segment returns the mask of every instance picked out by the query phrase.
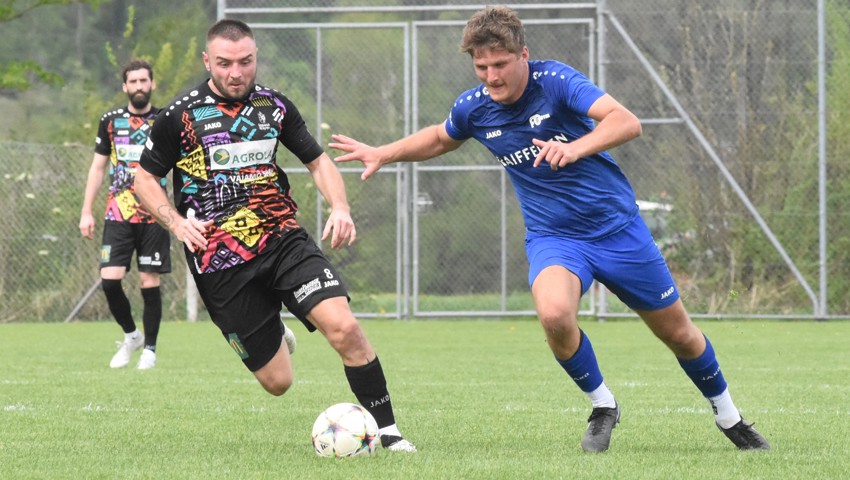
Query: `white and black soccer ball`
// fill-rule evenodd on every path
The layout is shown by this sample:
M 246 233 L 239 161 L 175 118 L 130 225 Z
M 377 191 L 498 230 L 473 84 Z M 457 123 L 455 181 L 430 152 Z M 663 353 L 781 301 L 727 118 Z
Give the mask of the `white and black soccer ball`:
M 359 405 L 351 403 L 339 403 L 329 407 L 318 416 L 312 428 L 312 441 L 316 454 L 323 457 L 343 457 L 370 456 L 374 454 L 378 444 L 378 427 L 374 418 L 366 409 Z

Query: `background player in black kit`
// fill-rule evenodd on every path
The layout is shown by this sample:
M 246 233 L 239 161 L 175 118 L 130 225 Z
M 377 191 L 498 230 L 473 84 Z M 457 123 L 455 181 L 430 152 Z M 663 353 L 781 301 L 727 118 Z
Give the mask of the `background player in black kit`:
M 137 366 L 140 370 L 155 367 L 157 338 L 162 316 L 162 304 L 160 288 L 160 274 L 170 272 L 170 236 L 140 204 L 134 192 L 134 178 L 139 159 L 154 119 L 160 109 L 151 106 L 150 99 L 155 85 L 152 66 L 146 62 L 135 59 L 122 69 L 123 90 L 129 98 L 128 106 L 117 108 L 103 115 L 99 124 L 94 155 L 86 183 L 79 227 L 83 237 L 93 239 L 95 226 L 92 207 L 108 167 L 110 182 L 100 259 L 100 271 L 103 289 L 111 312 L 126 336 L 110 363 L 110 367 L 119 368 L 128 365 L 132 353 L 145 345 Z M 122 287 L 122 280 L 131 265 L 131 260 L 134 250 L 137 255 L 141 293 L 144 303 L 143 322 L 144 334 L 138 331 L 132 315 L 130 303 Z
M 392 406 L 381 364 L 349 306 L 347 291 L 337 272 L 305 230 L 299 226 L 287 176 L 275 161 L 279 142 L 304 163 L 331 210 L 321 239 L 331 238 L 332 249 L 355 242 L 356 234 L 340 172 L 309 132 L 295 105 L 281 93 L 256 83 L 257 49 L 251 29 L 241 21 L 224 19 L 208 30 L 204 63 L 212 78 L 174 100 L 158 117 L 141 160 L 136 186 L 143 204 L 185 245 L 186 258 L 208 312 L 231 346 L 269 394 L 282 395 L 292 386 L 293 376 L 290 356 L 282 341 L 284 331 L 279 316 L 281 303 L 311 331 L 318 329 L 340 355 L 350 387 L 359 402 L 377 419 L 382 445 L 390 450 L 412 452 L 417 448 L 403 438 L 395 423 Z M 159 186 L 159 180 L 172 171 L 176 211 Z

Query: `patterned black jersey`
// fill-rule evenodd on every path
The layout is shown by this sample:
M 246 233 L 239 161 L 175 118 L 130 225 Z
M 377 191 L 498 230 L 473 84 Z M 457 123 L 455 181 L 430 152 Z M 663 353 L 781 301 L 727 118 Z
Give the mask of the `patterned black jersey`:
M 141 115 L 133 114 L 124 107 L 105 113 L 100 120 L 94 152 L 109 157 L 109 171 L 110 185 L 105 217 L 109 221 L 136 223 L 155 223 L 155 218 L 141 206 L 135 194 L 135 172 L 154 120 L 160 109 L 152 107 L 149 112 Z
M 141 166 L 154 175 L 163 177 L 173 169 L 174 195 L 176 209 L 185 216 L 215 222 L 207 233 L 208 249 L 193 256 L 196 270 L 200 273 L 216 272 L 248 261 L 265 250 L 270 243 L 298 226 L 296 220 L 297 205 L 290 196 L 290 187 L 287 176 L 275 160 L 279 141 L 303 163 L 310 163 L 324 152 L 309 132 L 295 105 L 280 92 L 256 84 L 246 99 L 235 101 L 217 96 L 205 82 L 194 89 L 180 96 L 158 116 L 141 159 Z

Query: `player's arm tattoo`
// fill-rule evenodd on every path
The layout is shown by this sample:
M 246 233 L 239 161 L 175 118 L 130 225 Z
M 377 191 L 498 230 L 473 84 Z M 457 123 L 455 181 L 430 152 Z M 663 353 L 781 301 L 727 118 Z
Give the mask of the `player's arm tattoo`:
M 170 204 L 163 204 L 156 208 L 157 214 L 156 216 L 162 225 L 166 227 L 170 227 L 175 221 L 175 211 Z

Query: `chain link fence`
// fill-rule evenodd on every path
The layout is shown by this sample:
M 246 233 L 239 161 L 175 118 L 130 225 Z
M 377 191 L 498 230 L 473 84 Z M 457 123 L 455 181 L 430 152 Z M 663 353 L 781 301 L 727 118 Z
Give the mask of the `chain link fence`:
M 0 147 L 0 208 L 4 212 L 3 227 L 0 231 L 0 322 L 29 321 L 65 321 L 74 312 L 77 319 L 99 320 L 112 318 L 99 287 L 99 255 L 107 188 L 105 183 L 93 210 L 98 226 L 94 240 L 83 239 L 78 228 L 84 188 L 93 153 L 93 147 L 2 143 Z M 185 267 L 181 253 L 172 247 L 172 255 L 176 255 L 173 274 L 163 276 L 164 316 L 169 319 L 185 319 Z M 135 266 L 123 282 L 135 312 L 141 312 L 141 300 Z
M 596 2 L 511 2 L 525 22 L 531 58 L 556 58 L 581 69 L 642 119 L 644 135 L 612 152 L 633 183 L 645 217 L 666 257 L 693 316 L 728 317 L 832 318 L 850 315 L 846 205 L 850 179 L 845 113 L 848 109 L 848 7 L 842 3 L 795 0 L 754 1 L 611 0 Z M 423 164 L 395 164 L 363 183 L 355 165 L 341 165 L 359 234 L 356 246 L 328 253 L 350 284 L 353 309 L 361 316 L 398 317 L 524 315 L 534 312 L 526 280 L 523 227 L 516 200 L 502 169 L 484 148 L 471 141 L 455 152 Z M 245 19 L 254 27 L 260 52 L 259 81 L 279 89 L 293 99 L 321 142 L 328 143 L 331 133 L 342 133 L 379 145 L 444 119 L 456 95 L 478 83 L 467 56 L 458 52 L 461 31 L 470 14 L 482 5 L 449 5 L 446 0 L 388 5 L 389 1 L 342 7 L 330 0 L 294 2 L 231 0 L 221 3 L 220 16 Z M 0 321 L 64 320 L 97 280 L 97 243 L 81 239 L 76 227 L 91 148 L 9 144 L 0 146 L 0 200 L 7 215 L 0 252 Z M 301 224 L 319 236 L 326 211 L 304 168 L 287 153 L 280 157 L 290 176 Z M 186 280 L 182 252 L 176 251 L 173 274 L 165 279 L 166 318 L 186 318 Z M 628 312 L 600 286 L 586 296 L 583 311 L 609 317 Z M 83 320 L 109 317 L 100 292 L 85 301 L 77 316 Z M 819 50 L 819 33 L 826 30 L 825 50 Z M 821 30 L 820 6 L 829 11 Z

